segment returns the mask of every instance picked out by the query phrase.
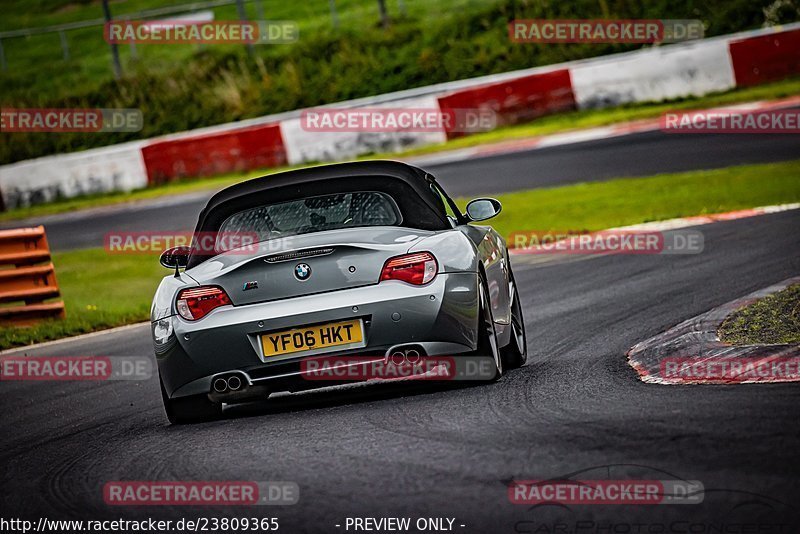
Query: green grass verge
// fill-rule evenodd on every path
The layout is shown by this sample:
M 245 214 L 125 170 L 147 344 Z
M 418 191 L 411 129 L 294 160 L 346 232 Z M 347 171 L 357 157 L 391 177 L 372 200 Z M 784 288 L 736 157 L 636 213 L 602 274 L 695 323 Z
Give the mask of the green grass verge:
M 800 284 L 795 284 L 779 292 L 764 298 L 731 314 L 719 328 L 718 333 L 721 341 L 735 345 L 778 344 L 800 344 Z
M 786 163 L 732 167 L 725 169 L 660 175 L 643 178 L 629 178 L 498 195 L 505 209 L 491 224 L 503 235 L 522 230 L 593 230 L 675 217 L 720 212 L 757 206 L 800 201 L 800 160 Z M 108 256 L 101 248 L 54 254 L 57 276 L 67 308 L 67 318 L 62 321 L 48 321 L 30 329 L 0 328 L 0 349 L 44 341 L 130 323 L 147 319 L 152 295 L 161 278 L 169 274 L 152 255 Z M 459 205 L 463 207 L 467 199 L 458 199 Z
M 623 122 L 657 117 L 668 111 L 707 108 L 752 101 L 777 99 L 800 94 L 800 77 L 758 86 L 713 94 L 698 98 L 685 99 L 661 103 L 634 104 L 615 108 L 569 112 L 541 118 L 531 123 L 506 127 L 400 153 L 374 154 L 357 159 L 393 159 L 428 154 L 498 142 L 521 139 L 573 130 L 602 126 Z M 248 179 L 304 166 L 298 166 L 259 170 L 246 173 L 227 174 L 215 177 L 188 179 L 129 193 L 113 193 L 66 199 L 51 203 L 22 208 L 0 213 L 0 221 L 5 221 L 63 213 L 77 210 L 202 191 L 214 191 Z
M 50 320 L 28 328 L 0 328 L 0 349 L 57 339 L 146 320 L 149 318 L 151 299 L 160 280 L 167 272 L 159 263 L 157 257 L 152 255 L 108 255 L 103 248 L 53 253 L 53 262 L 56 268 L 56 275 L 68 315 L 64 320 Z
M 644 178 L 625 178 L 593 183 L 583 183 L 554 188 L 537 189 L 506 194 L 497 197 L 503 204 L 503 211 L 490 224 L 506 238 L 511 232 L 530 230 L 555 231 L 590 231 L 686 216 L 716 213 L 767 205 L 800 201 L 800 160 L 781 163 L 738 166 L 722 169 L 658 175 Z M 464 202 L 459 200 L 459 205 L 463 208 Z

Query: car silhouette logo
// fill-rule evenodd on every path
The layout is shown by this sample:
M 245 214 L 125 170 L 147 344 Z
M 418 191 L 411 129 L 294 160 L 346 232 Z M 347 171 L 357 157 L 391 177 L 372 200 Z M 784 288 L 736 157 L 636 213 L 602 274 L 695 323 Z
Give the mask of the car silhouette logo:
M 298 280 L 303 281 L 307 280 L 311 274 L 311 269 L 309 265 L 305 263 L 300 263 L 295 266 L 294 271 L 295 276 Z

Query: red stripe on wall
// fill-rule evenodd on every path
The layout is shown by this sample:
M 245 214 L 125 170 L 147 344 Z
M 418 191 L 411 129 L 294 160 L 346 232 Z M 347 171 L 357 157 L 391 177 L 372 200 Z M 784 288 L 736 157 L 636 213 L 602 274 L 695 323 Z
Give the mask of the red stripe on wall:
M 462 90 L 438 98 L 441 111 L 445 113 L 466 109 L 490 109 L 497 113 L 497 126 L 529 121 L 543 115 L 560 111 L 577 109 L 568 68 L 550 72 L 525 76 L 505 81 Z M 446 128 L 449 139 L 464 134 L 450 131 L 452 128 Z
M 749 86 L 782 79 L 800 73 L 800 30 L 794 30 L 749 38 L 737 41 L 732 41 L 729 46 L 737 86 Z
M 142 151 L 149 183 L 161 183 L 179 178 L 217 175 L 223 173 L 244 171 L 283 165 L 287 163 L 286 152 L 278 123 L 243 128 L 224 132 L 156 142 L 145 146 Z

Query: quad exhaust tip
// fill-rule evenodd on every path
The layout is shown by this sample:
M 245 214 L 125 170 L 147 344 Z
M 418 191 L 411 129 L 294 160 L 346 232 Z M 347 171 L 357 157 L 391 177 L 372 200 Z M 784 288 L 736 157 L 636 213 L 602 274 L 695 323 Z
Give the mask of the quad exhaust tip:
M 410 348 L 404 349 L 401 347 L 391 353 L 388 358 L 393 365 L 400 365 L 404 363 L 409 363 L 413 364 L 418 362 L 421 356 L 420 351 L 415 348 Z
M 239 391 L 243 386 L 243 380 L 236 374 L 226 377 L 219 377 L 214 380 L 212 384 L 213 390 L 217 393 L 225 393 L 231 391 Z

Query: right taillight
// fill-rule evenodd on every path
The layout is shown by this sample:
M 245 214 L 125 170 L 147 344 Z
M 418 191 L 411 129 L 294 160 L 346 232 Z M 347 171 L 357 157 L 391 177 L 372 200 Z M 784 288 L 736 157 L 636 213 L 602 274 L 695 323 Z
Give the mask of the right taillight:
M 438 267 L 435 257 L 430 252 L 419 252 L 391 258 L 386 261 L 381 273 L 380 281 L 389 280 L 398 280 L 417 285 L 423 285 L 433 280 L 437 273 Z
M 176 307 L 179 315 L 187 320 L 194 321 L 202 318 L 215 309 L 219 307 L 232 304 L 229 297 L 222 288 L 215 286 L 200 286 L 202 287 L 184 289 L 180 291 L 177 298 Z

